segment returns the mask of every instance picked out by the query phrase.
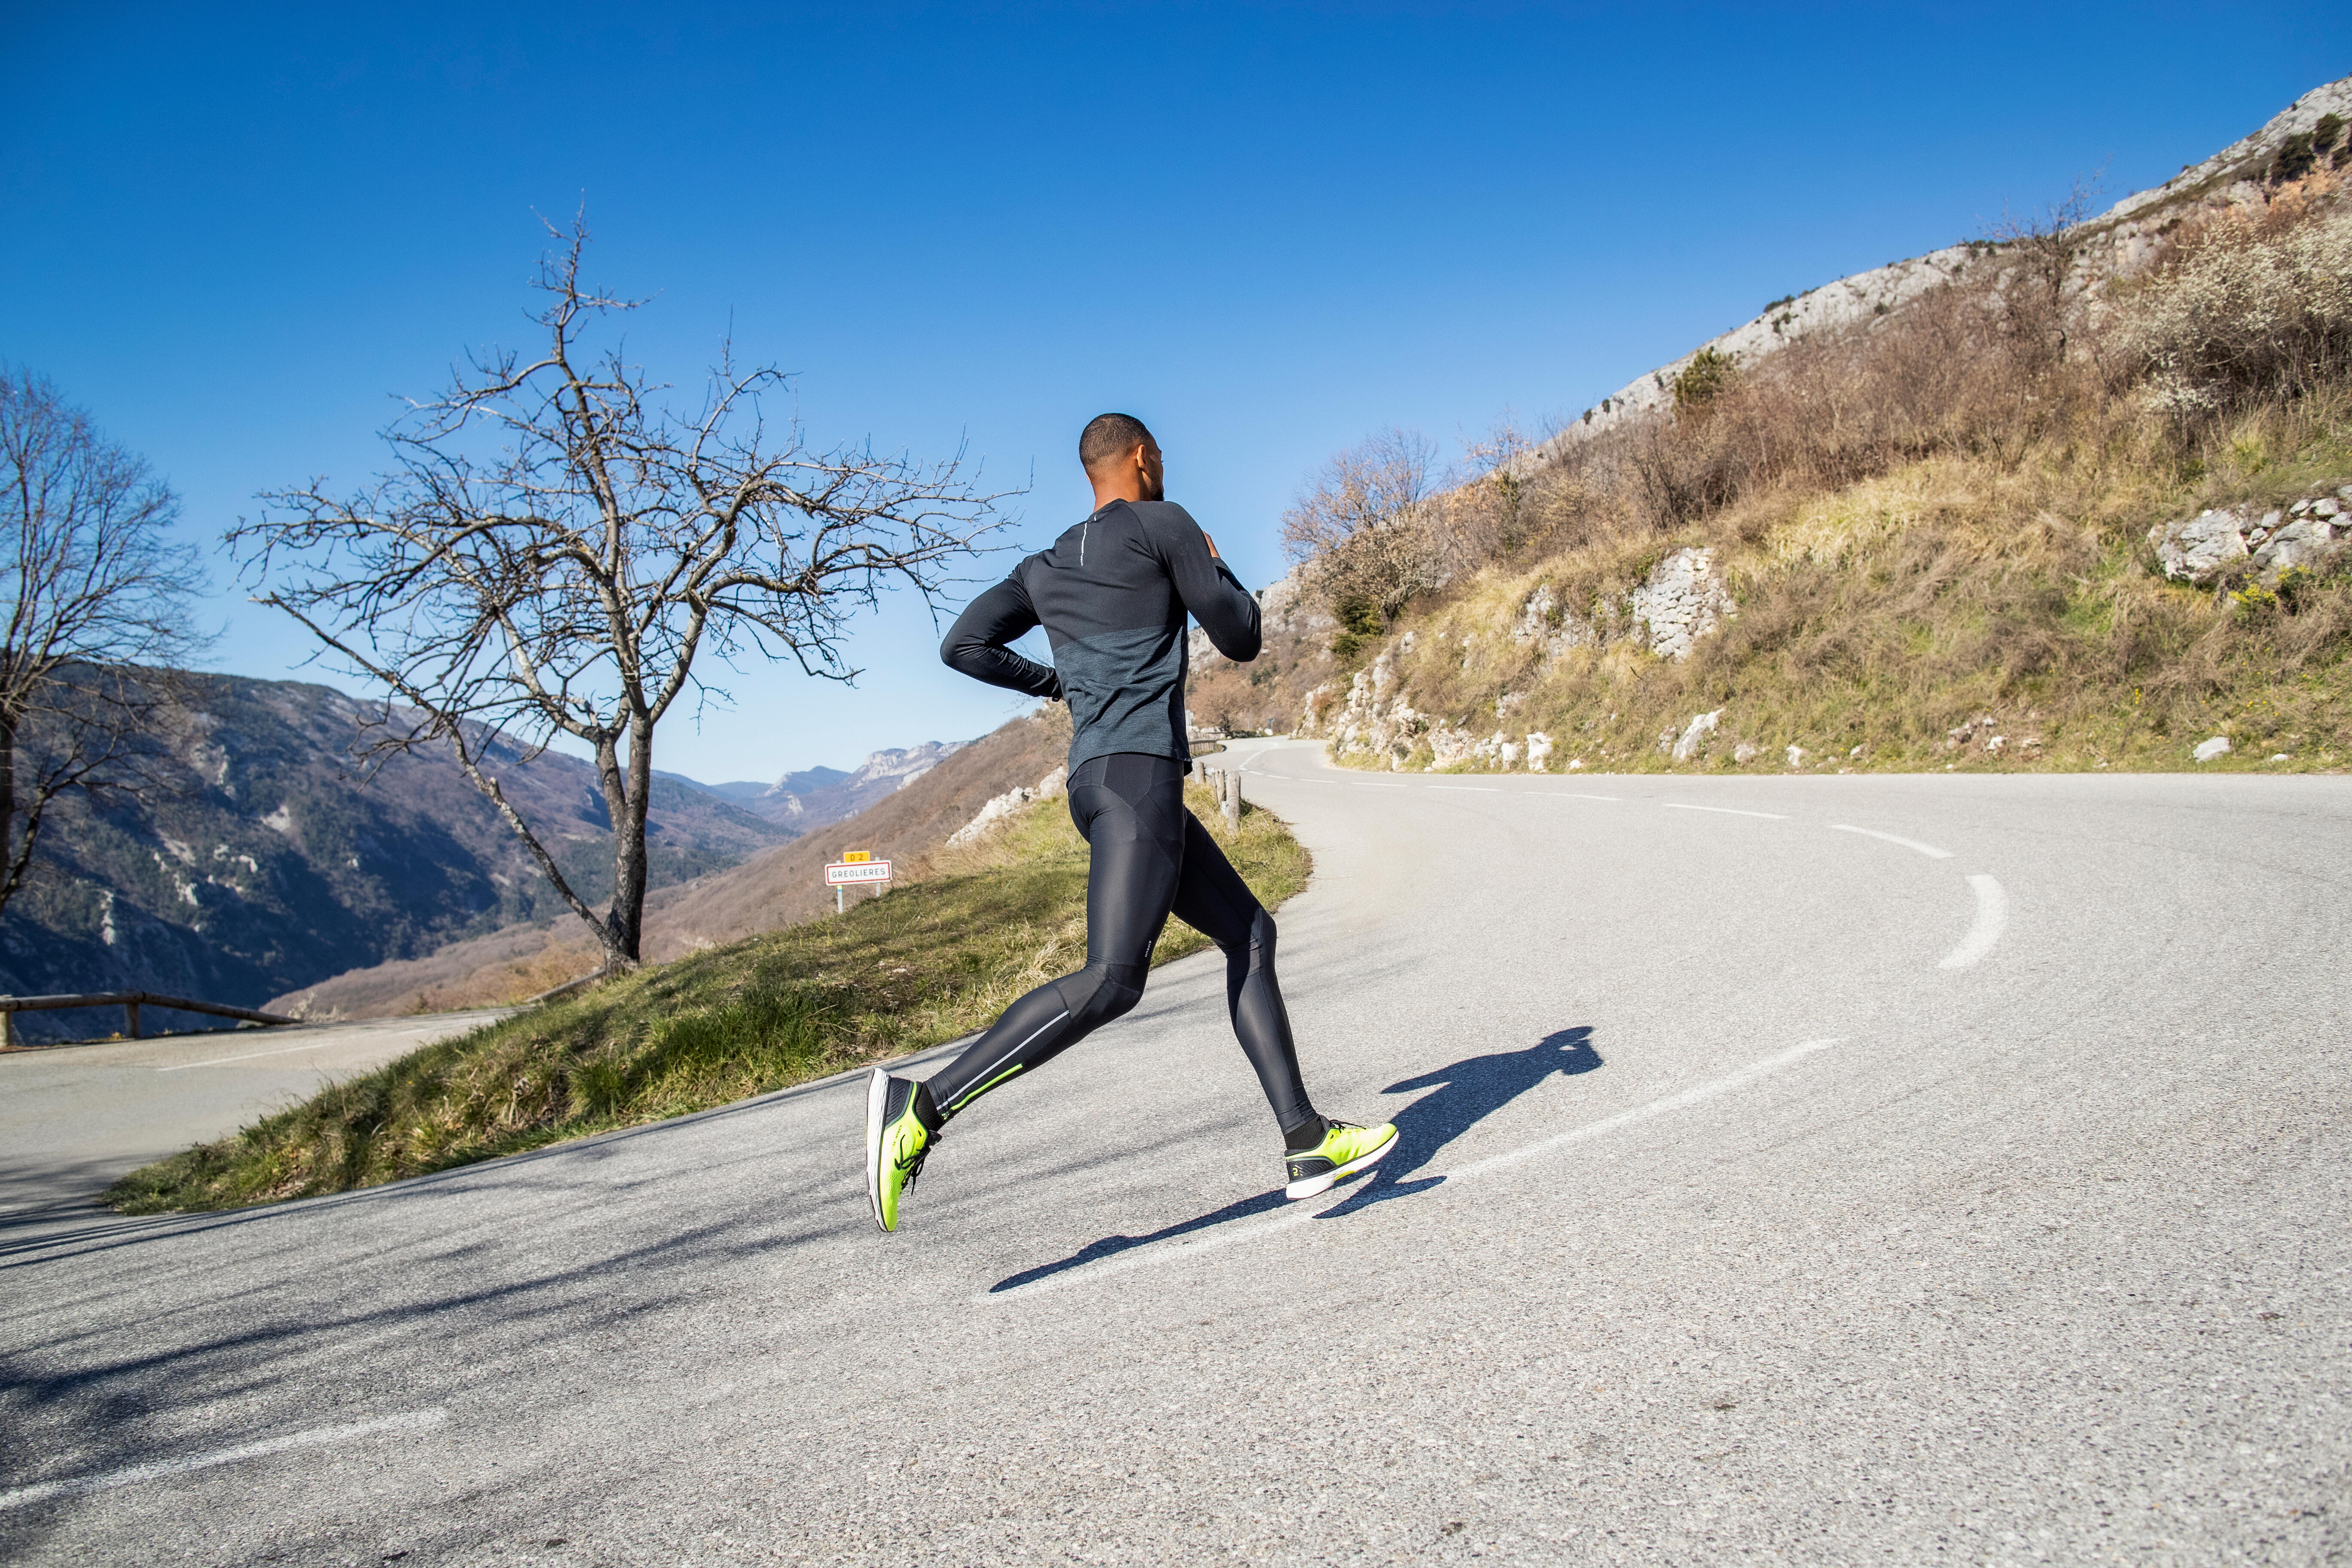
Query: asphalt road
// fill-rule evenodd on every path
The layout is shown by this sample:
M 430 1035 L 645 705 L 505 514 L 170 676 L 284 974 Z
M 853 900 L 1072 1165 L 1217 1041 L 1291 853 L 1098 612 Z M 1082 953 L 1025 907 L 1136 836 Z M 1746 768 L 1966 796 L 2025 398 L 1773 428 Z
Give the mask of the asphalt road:
M 0 1255 L 0 1552 L 16 1563 L 381 1563 L 1456 1562 L 2322 1563 L 2352 1555 L 2352 1095 L 2343 975 L 2352 929 L 2352 780 L 2165 777 L 1391 778 L 1325 771 L 1309 747 L 1244 749 L 1250 795 L 1290 817 L 1318 858 L 1315 884 L 1283 913 L 1282 964 L 1311 1089 L 1331 1115 L 1397 1119 L 1406 1142 L 1370 1183 L 1283 1206 L 1276 1135 L 1225 1023 L 1213 960 L 1171 965 L 1130 1018 L 957 1121 L 893 1237 L 873 1232 L 860 1190 L 860 1088 L 843 1082 L 394 1188 L 234 1215 L 90 1226 Z
M 32 1050 L 0 1056 L 0 1244 L 18 1243 L 55 1230 L 79 1229 L 104 1214 L 99 1197 L 115 1180 L 143 1163 L 233 1131 L 271 1110 L 309 1097 L 329 1082 L 372 1069 L 422 1045 L 503 1015 L 503 1009 L 416 1017 L 187 1034 Z

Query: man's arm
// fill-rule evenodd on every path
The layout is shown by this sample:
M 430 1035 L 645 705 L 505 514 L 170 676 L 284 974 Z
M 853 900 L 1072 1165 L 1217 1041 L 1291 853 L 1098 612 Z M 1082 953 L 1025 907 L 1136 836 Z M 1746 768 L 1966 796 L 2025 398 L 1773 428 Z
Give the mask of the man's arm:
M 1180 505 L 1147 502 L 1150 531 L 1184 605 L 1222 655 L 1239 663 L 1257 657 L 1262 644 L 1259 605 L 1212 550 L 1201 528 Z
M 1055 670 L 1009 650 L 1007 645 L 1040 624 L 1024 589 L 1015 574 L 976 597 L 959 616 L 941 645 L 940 655 L 946 665 L 978 680 L 1056 701 L 1064 695 Z

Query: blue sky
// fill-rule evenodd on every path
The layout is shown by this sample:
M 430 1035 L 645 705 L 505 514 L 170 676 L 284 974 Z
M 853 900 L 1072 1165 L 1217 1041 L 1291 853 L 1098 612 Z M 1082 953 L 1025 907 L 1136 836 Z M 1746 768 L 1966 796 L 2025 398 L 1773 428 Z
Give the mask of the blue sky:
M 265 490 L 320 475 L 354 486 L 377 468 L 392 395 L 432 393 L 467 348 L 528 342 L 525 283 L 543 242 L 535 216 L 588 205 L 596 277 L 656 300 L 631 327 L 633 354 L 669 381 L 691 384 L 730 329 L 739 356 L 791 370 L 811 434 L 944 456 L 962 446 L 1024 496 L 1017 542 L 1038 548 L 1089 504 L 1071 452 L 1083 420 L 1112 406 L 1144 416 L 1169 449 L 1171 485 L 1253 585 L 1279 575 L 1278 514 L 1328 453 L 1392 422 L 1452 443 L 1503 416 L 1567 415 L 1788 293 L 1964 237 L 2098 171 L 2112 196 L 2148 186 L 2251 130 L 2308 88 L 2352 69 L 2352 25 L 2327 6 L 977 6 L 959 8 L 129 6 L 99 4 L 0 10 L 0 357 L 43 373 L 172 480 L 207 547 Z M 929 618 L 901 604 L 860 631 L 854 690 L 762 667 L 729 676 L 735 709 L 664 726 L 656 765 L 715 781 L 854 761 L 871 748 L 980 733 L 1024 706 L 939 668 Z M 246 604 L 222 563 L 210 605 L 222 669 L 284 676 L 308 651 L 291 629 Z

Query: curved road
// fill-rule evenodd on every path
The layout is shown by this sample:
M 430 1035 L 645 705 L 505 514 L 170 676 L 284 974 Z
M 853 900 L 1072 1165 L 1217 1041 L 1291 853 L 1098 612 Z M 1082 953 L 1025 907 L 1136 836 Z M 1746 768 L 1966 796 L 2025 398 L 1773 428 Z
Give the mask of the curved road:
M 1319 873 L 1282 917 L 1284 972 L 1312 1090 L 1330 1114 L 1398 1120 L 1406 1142 L 1370 1183 L 1286 1207 L 1263 1101 L 1225 1026 L 1213 954 L 1161 970 L 1136 1015 L 956 1123 L 893 1238 L 873 1233 L 860 1190 L 858 1086 L 823 1084 L 696 1118 L 369 1193 L 232 1215 L 95 1224 L 0 1255 L 0 1549 L 13 1561 L 347 1563 L 1696 1562 L 2317 1563 L 2352 1555 L 2352 1084 L 2343 973 L 2352 942 L 2352 780 L 2223 777 L 1442 778 L 1335 773 L 1299 743 L 1242 747 L 1248 793 L 1296 823 Z

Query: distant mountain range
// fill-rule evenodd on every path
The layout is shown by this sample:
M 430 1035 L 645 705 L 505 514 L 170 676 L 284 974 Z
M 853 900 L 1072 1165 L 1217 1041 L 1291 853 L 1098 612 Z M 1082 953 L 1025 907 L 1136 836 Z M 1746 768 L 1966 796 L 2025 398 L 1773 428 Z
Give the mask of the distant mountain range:
M 909 784 L 971 742 L 933 742 L 908 748 L 877 751 L 851 772 L 822 766 L 786 773 L 772 783 L 741 782 L 705 784 L 678 774 L 661 775 L 705 792 L 800 835 L 848 818 Z
M 372 777 L 359 774 L 350 754 L 366 710 L 351 697 L 320 685 L 205 675 L 197 700 L 168 734 L 163 788 L 100 808 L 69 799 L 47 831 L 43 870 L 0 919 L 0 989 L 17 995 L 137 988 L 247 1006 L 358 966 L 428 953 L 453 941 L 523 921 L 574 921 L 510 832 L 441 748 L 389 759 Z M 592 766 L 552 752 L 524 762 L 513 743 L 492 743 L 492 769 L 582 896 L 594 904 L 610 895 L 609 821 Z M 647 828 L 651 881 L 657 889 L 723 869 L 797 836 L 791 827 L 681 780 L 656 780 Z M 119 1026 L 100 1014 L 19 1014 L 18 1026 L 29 1039 L 79 1037 Z M 199 1020 L 174 1015 L 150 1026 L 194 1027 Z
M 711 793 L 730 788 L 791 795 L 795 781 L 821 780 L 807 795 L 828 792 L 806 812 L 833 808 L 854 785 L 879 792 L 866 808 L 731 868 L 664 888 L 647 898 L 645 958 L 656 963 L 819 915 L 835 905 L 822 877 L 825 862 L 852 846 L 893 861 L 904 877 L 920 875 L 929 857 L 991 799 L 1016 784 L 1033 787 L 1066 759 L 1070 735 L 1066 709 L 1052 704 L 973 742 L 879 752 L 855 774 L 814 768 L 767 785 L 693 786 Z M 592 971 L 601 960 L 579 921 L 562 920 L 541 925 L 515 925 L 451 944 L 427 955 L 365 966 L 272 999 L 270 1009 L 312 1018 L 375 1016 L 508 1004 Z

